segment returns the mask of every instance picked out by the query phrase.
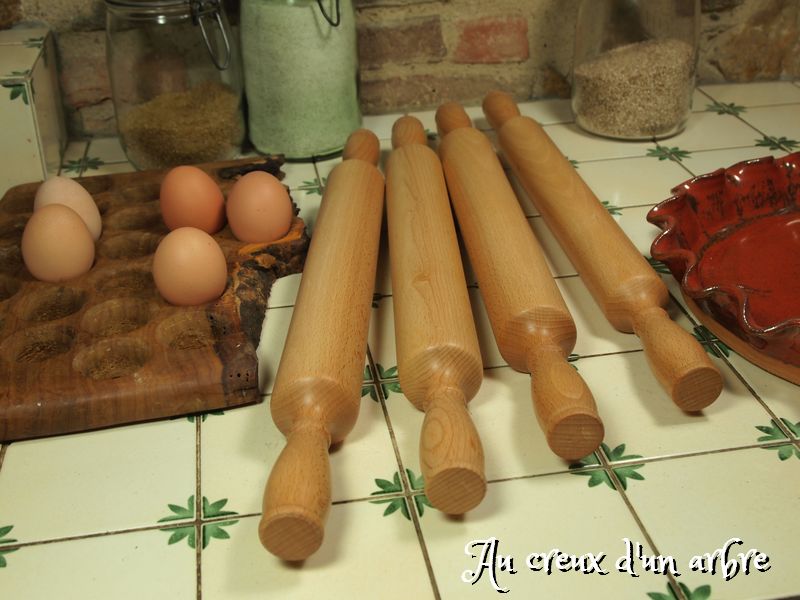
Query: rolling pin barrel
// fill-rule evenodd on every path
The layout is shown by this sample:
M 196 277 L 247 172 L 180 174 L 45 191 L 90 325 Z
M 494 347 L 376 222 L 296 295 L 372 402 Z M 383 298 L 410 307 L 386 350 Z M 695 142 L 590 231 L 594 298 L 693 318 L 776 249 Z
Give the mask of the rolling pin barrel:
M 330 468 L 328 452 L 330 444 L 343 440 L 352 428 L 358 415 L 368 326 L 377 259 L 384 191 L 383 179 L 375 165 L 379 155 L 378 139 L 371 132 L 360 129 L 351 135 L 345 148 L 344 161 L 333 170 L 328 180 L 305 264 L 297 299 L 276 378 L 270 404 L 273 420 L 287 439 L 287 444 L 274 465 L 266 487 L 259 533 L 262 544 L 272 553 L 285 560 L 303 560 L 317 550 L 322 543 L 325 523 L 330 506 Z
M 582 279 L 612 325 L 620 331 L 637 333 L 649 363 L 656 377 L 678 406 L 687 411 L 699 410 L 711 404 L 722 391 L 722 378 L 698 342 L 687 332 L 671 320 L 664 309 L 670 297 L 666 286 L 555 145 L 541 126 L 532 119 L 521 116 L 512 98 L 503 92 L 490 92 L 485 99 L 482 107 L 490 123 L 497 130 L 500 147 L 547 224 L 580 274 Z
M 437 126 L 443 138 L 439 148 L 451 199 L 501 354 L 514 369 L 531 373 L 533 398 L 536 415 L 550 447 L 557 455 L 570 460 L 584 457 L 598 447 L 603 437 L 604 429 L 591 393 L 583 380 L 566 360 L 576 340 L 575 325 L 545 261 L 544 254 L 529 225 L 491 145 L 485 136 L 474 128 L 462 107 L 455 102 L 441 105 L 436 114 Z
M 420 459 L 426 495 L 434 507 L 448 514 L 460 514 L 474 508 L 485 496 L 484 454 L 479 436 L 465 405 L 479 389 L 483 375 L 482 362 L 445 183 L 438 157 L 427 145 L 426 135 L 421 123 L 414 117 L 401 117 L 394 125 L 392 135 L 394 149 L 387 163 L 387 212 L 399 377 L 404 393 L 414 405 L 425 413 L 420 439 Z

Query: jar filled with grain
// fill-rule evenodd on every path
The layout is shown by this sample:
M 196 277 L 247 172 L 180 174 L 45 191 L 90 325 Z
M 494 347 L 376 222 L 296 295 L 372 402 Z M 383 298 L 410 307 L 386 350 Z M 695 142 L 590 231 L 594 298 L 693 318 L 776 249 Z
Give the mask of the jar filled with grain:
M 159 169 L 185 164 L 194 164 L 232 158 L 240 153 L 245 131 L 242 103 L 243 80 L 238 45 L 219 0 L 106 0 L 106 45 L 113 100 L 121 143 L 130 162 L 139 169 Z
M 586 131 L 608 137 L 634 140 L 659 139 L 675 135 L 684 129 L 690 113 L 695 81 L 700 8 L 700 0 L 581 0 L 576 31 L 572 87 L 572 108 L 577 124 Z

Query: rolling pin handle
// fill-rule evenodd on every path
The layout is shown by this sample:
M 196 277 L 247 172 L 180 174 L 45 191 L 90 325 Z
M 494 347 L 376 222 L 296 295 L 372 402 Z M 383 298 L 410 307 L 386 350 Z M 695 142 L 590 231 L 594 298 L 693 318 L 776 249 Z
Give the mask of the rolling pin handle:
M 427 135 L 421 121 L 414 117 L 406 115 L 395 121 L 392 130 L 392 145 L 394 149 L 404 146 L 414 144 L 427 145 Z
M 377 137 L 372 131 L 365 129 L 358 129 L 349 136 L 343 151 L 343 160 L 359 159 L 376 166 L 380 158 L 380 143 Z
M 486 493 L 486 482 L 484 472 L 484 453 L 478 433 L 467 409 L 465 394 L 454 386 L 435 391 L 428 399 L 420 439 L 420 461 L 425 484 L 426 496 L 434 507 L 448 514 L 463 514 L 479 504 Z
M 456 102 L 448 102 L 441 105 L 436 112 L 435 118 L 439 135 L 443 137 L 455 129 L 472 127 L 472 122 L 462 106 Z
M 554 344 L 547 346 L 540 346 L 534 349 L 529 356 L 528 366 L 532 379 L 532 394 L 536 416 L 545 434 L 548 444 L 555 454 L 567 460 L 575 460 L 585 457 L 598 448 L 604 437 L 604 427 L 591 392 L 574 367 L 567 361 L 561 348 Z
M 660 307 L 653 307 L 633 314 L 633 329 L 641 341 L 649 364 L 661 384 L 669 393 L 674 402 L 683 410 L 688 412 L 699 411 L 713 403 L 720 394 L 723 387 L 722 376 L 712 363 L 707 354 L 698 341 L 687 331 L 671 320 L 666 311 Z
M 507 121 L 516 116 L 520 115 L 519 110 L 513 98 L 510 94 L 499 91 L 491 91 L 485 97 L 482 106 L 484 113 L 493 129 L 497 130 Z
M 259 526 L 259 536 L 262 544 L 268 551 L 284 560 L 291 561 L 304 560 L 316 551 L 323 542 L 324 528 L 331 501 L 330 464 L 328 452 L 331 440 L 330 435 L 323 425 L 315 422 L 298 424 L 287 437 L 287 444 L 273 467 L 265 491 L 262 516 Z

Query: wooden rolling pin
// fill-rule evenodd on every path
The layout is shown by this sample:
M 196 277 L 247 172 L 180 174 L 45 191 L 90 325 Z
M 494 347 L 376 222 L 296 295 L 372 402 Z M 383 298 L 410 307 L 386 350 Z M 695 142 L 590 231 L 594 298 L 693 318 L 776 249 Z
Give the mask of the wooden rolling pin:
M 437 125 L 443 138 L 439 150 L 451 199 L 470 260 L 475 271 L 497 344 L 503 357 L 513 369 L 531 373 L 533 398 L 536 415 L 550 447 L 557 455 L 570 460 L 581 458 L 596 450 L 603 438 L 604 431 L 592 394 L 577 372 L 566 360 L 576 341 L 575 325 L 547 266 L 541 247 L 536 239 L 488 139 L 473 127 L 462 107 L 454 103 L 441 105 L 436 114 Z
M 384 181 L 376 166 L 380 152 L 378 139 L 368 130 L 358 130 L 350 136 L 344 150 L 344 159 L 329 176 L 305 264 L 297 299 L 271 397 L 271 413 L 276 425 L 287 438 L 287 443 L 274 466 L 266 486 L 259 532 L 262 544 L 272 553 L 285 560 L 302 560 L 314 553 L 322 543 L 325 523 L 331 502 L 329 450 L 330 444 L 342 441 L 355 424 L 359 411 L 368 326 L 374 285 L 383 207 Z
M 545 221 L 580 274 L 582 279 L 612 325 L 620 331 L 634 333 L 640 338 L 651 369 L 677 405 L 685 411 L 697 411 L 711 404 L 720 395 L 723 385 L 721 376 L 694 337 L 672 321 L 664 309 L 669 299 L 667 287 L 537 122 L 520 114 L 512 98 L 506 93 L 492 92 L 484 100 L 483 109 L 491 125 L 497 130 L 500 147 Z
M 388 160 L 386 174 L 386 198 L 395 328 L 399 378 L 404 393 L 416 408 L 425 412 L 420 441 L 420 459 L 426 495 L 434 507 L 448 514 L 461 514 L 477 506 L 485 495 L 484 456 L 479 436 L 465 405 L 479 389 L 483 374 L 481 356 L 443 174 L 438 157 L 428 146 L 425 132 L 420 121 L 412 117 L 401 117 L 394 125 L 392 135 L 394 149 Z

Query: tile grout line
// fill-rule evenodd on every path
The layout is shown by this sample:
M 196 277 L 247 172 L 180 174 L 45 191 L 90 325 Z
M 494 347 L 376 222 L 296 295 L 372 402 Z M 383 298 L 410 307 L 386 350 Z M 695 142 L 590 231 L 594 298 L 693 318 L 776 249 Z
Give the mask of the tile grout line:
M 372 354 L 368 346 L 367 354 L 376 389 L 389 433 L 404 490 L 403 497 L 409 514 L 413 523 L 434 596 L 437 600 L 441 598 L 430 558 L 421 528 L 418 515 L 413 501 L 414 491 L 411 487 L 401 456 L 386 405 L 386 401 Z
M 634 508 L 614 470 L 608 460 L 602 446 L 597 453 L 598 458 L 599 458 L 619 495 L 626 506 L 645 539 L 656 555 L 661 555 L 661 553 L 637 512 Z M 675 577 L 670 573 L 666 573 L 666 578 L 673 593 L 680 600 L 688 600 L 679 586 Z
M 784 424 L 780 418 L 762 398 L 735 366 L 720 352 L 715 348 L 715 340 L 720 341 L 709 331 L 713 338 L 712 340 L 706 335 L 702 335 L 715 352 L 715 357 L 722 361 L 734 375 L 746 388 L 754 398 L 768 414 L 781 432 L 789 439 L 793 439 L 793 435 Z M 679 304 L 681 308 L 694 323 L 693 315 L 689 313 L 688 309 Z
M 195 418 L 196 447 L 195 448 L 195 473 L 196 477 L 195 494 L 195 539 L 196 581 L 196 599 L 201 600 L 202 596 L 202 553 L 203 533 L 202 516 L 201 463 L 201 446 L 202 418 Z

